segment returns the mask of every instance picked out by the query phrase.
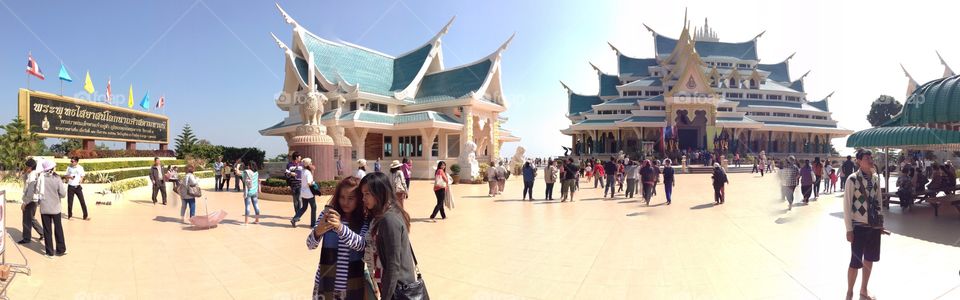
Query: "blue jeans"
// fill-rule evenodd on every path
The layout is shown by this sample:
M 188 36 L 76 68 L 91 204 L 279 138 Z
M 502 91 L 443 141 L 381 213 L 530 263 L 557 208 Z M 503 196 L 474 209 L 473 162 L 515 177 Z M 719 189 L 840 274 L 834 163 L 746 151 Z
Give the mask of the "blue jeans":
M 616 176 L 614 175 L 607 175 L 606 178 L 606 182 L 607 184 L 604 191 L 604 196 L 606 196 L 608 190 L 610 191 L 610 195 L 612 199 L 616 191 L 616 186 L 615 182 L 616 180 Z
M 194 217 L 195 216 L 196 206 L 196 201 L 195 197 L 190 199 L 182 199 L 183 203 L 181 207 L 181 217 L 183 217 L 184 216 L 187 205 L 191 206 L 190 207 L 190 217 Z
M 299 212 L 301 204 L 300 195 L 300 189 L 298 188 L 291 188 L 292 190 L 292 196 L 294 208 L 294 214 L 296 214 Z
M 670 203 L 672 199 L 672 182 L 664 182 L 664 186 L 665 194 L 667 201 L 667 203 Z
M 254 195 L 255 196 L 246 196 L 244 202 L 245 200 L 245 216 L 249 216 L 250 211 L 249 208 L 251 204 L 251 202 L 257 216 L 261 215 L 260 214 L 260 211 L 258 203 L 258 196 Z

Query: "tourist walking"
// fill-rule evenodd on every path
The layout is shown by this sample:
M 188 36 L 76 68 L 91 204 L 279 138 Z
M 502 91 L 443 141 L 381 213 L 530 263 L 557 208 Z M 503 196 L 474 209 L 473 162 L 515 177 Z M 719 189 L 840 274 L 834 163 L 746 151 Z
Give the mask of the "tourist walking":
M 233 175 L 233 167 L 230 163 L 225 163 L 224 167 L 222 170 L 222 174 L 223 176 L 221 184 L 222 188 L 221 190 L 224 191 L 229 191 L 230 187 L 230 181 Z
M 180 212 L 181 216 L 181 223 L 184 223 L 184 217 L 187 206 L 189 206 L 190 214 L 191 219 L 196 213 L 196 196 L 190 194 L 190 188 L 199 186 L 199 179 L 194 174 L 196 168 L 192 165 L 187 165 L 185 171 L 186 173 L 180 184 L 181 188 L 179 191 L 182 204 Z
M 617 191 L 618 193 L 623 191 L 624 182 L 625 178 L 624 174 L 625 168 L 624 161 L 620 159 L 617 163 L 617 174 L 616 178 L 618 185 Z
M 644 160 L 643 165 L 639 172 L 640 174 L 640 180 L 643 186 L 643 196 L 645 205 L 649 205 L 650 200 L 652 197 L 653 186 L 656 181 L 655 175 L 656 176 L 651 163 L 649 160 Z
M 836 192 L 836 184 L 839 178 L 838 174 L 836 169 L 831 168 L 829 173 L 830 178 L 829 182 L 830 182 L 829 188 L 829 192 L 832 193 Z M 915 178 L 913 182 L 916 182 Z
M 627 187 L 626 191 L 625 198 L 633 198 L 635 193 L 637 189 L 638 178 L 639 174 L 639 167 L 636 161 L 631 161 L 625 170 L 626 176 Z
M 616 177 L 618 166 L 616 162 L 614 157 L 611 157 L 610 160 L 605 163 L 603 167 L 604 172 L 606 175 L 606 181 L 607 185 L 604 190 L 604 197 L 606 197 L 608 190 L 612 200 L 616 191 Z
M 360 188 L 364 206 L 372 218 L 370 229 L 365 238 L 366 247 L 364 257 L 364 261 L 370 270 L 376 286 L 374 290 L 379 291 L 379 299 L 394 299 L 394 294 L 398 286 L 406 286 L 416 283 L 422 284 L 419 273 L 416 269 L 417 261 L 409 238 L 410 222 L 410 216 L 397 202 L 393 197 L 392 188 L 386 175 L 382 173 L 374 173 L 363 178 L 360 183 Z
M 437 203 L 429 219 L 435 219 L 436 215 L 439 213 L 442 219 L 446 219 L 444 207 L 444 202 L 446 194 L 446 191 L 449 187 L 450 180 L 446 173 L 446 163 L 443 161 L 439 161 L 434 176 L 434 190 L 437 201 Z
M 173 191 L 173 195 L 177 198 L 179 198 L 179 194 L 178 192 L 180 187 L 179 182 L 179 177 L 178 170 L 177 166 L 168 166 L 164 178 L 165 182 L 172 182 Z M 175 207 L 177 205 L 177 201 L 175 199 L 173 202 Z
M 381 159 L 379 156 L 376 161 L 374 163 L 374 172 L 381 172 L 381 165 L 380 161 Z
M 594 174 L 594 188 L 597 188 L 598 183 L 601 188 L 605 188 L 605 195 L 606 193 L 606 189 L 604 180 L 606 176 L 605 168 L 598 159 L 594 164 L 593 168 Z
M 841 176 L 840 180 L 841 186 L 841 191 L 845 191 L 845 185 L 847 181 L 847 177 L 853 174 L 855 166 L 851 156 L 847 154 L 846 160 L 842 163 L 841 168 Z
M 535 168 L 530 161 L 524 163 L 522 169 L 522 173 L 524 184 L 522 200 L 526 200 L 528 194 L 530 200 L 533 201 L 533 189 L 534 181 L 536 177 L 537 173 Z
M 360 180 L 354 177 L 348 177 L 338 182 L 328 208 L 321 212 L 316 221 L 318 225 L 307 235 L 306 244 L 308 249 L 313 250 L 320 247 L 320 259 L 314 280 L 313 299 L 371 299 L 368 288 L 372 282 L 368 282 L 363 258 L 367 245 L 364 237 L 368 232 L 370 218 L 364 215 L 363 203 L 360 195 L 357 190 Z
M 655 174 L 654 173 L 655 182 L 653 186 L 652 194 L 655 196 L 657 195 L 656 187 L 660 182 L 660 175 L 661 171 L 660 166 L 660 161 L 658 160 L 653 160 L 652 163 L 652 167 Z
M 38 179 L 42 173 L 42 167 L 37 166 L 43 162 L 30 158 L 25 161 L 25 166 L 23 170 L 23 178 L 24 182 L 23 186 L 22 207 L 22 237 L 18 244 L 26 244 L 31 242 L 31 228 L 37 232 L 38 239 L 43 240 L 44 236 L 43 230 L 39 222 L 36 218 L 37 207 L 42 196 L 42 187 L 37 185 Z
M 403 171 L 403 174 L 405 179 L 406 189 L 409 193 L 410 190 L 410 181 L 412 177 L 412 162 L 407 158 L 403 158 L 401 162 L 402 162 L 401 171 Z
M 714 191 L 715 204 L 725 204 L 725 185 L 729 182 L 727 176 L 725 172 L 719 163 L 714 163 L 714 166 L 712 178 L 712 183 Z
M 157 195 L 159 192 L 162 196 L 162 204 L 165 205 L 167 204 L 167 194 L 163 178 L 164 171 L 159 158 L 154 156 L 154 163 L 150 170 L 150 174 L 149 178 L 151 182 L 152 188 L 152 200 L 155 205 L 157 202 Z
M 62 256 L 66 254 L 66 246 L 61 218 L 62 210 L 61 203 L 63 198 L 67 196 L 67 187 L 63 182 L 61 177 L 55 173 L 55 168 L 56 164 L 51 160 L 43 160 L 42 171 L 37 180 L 37 191 L 41 196 L 39 200 L 39 207 L 44 233 L 43 233 L 46 257 L 51 258 L 53 255 Z
M 306 158 L 302 160 L 303 164 L 303 169 L 301 177 L 302 183 L 301 181 L 300 195 L 301 203 L 297 212 L 291 220 L 291 224 L 295 229 L 297 224 L 309 206 L 311 211 L 310 226 L 312 228 L 316 226 L 316 215 L 317 211 L 316 196 L 319 196 L 319 189 L 313 175 L 316 169 L 310 158 Z
M 485 175 L 487 180 L 489 189 L 488 194 L 489 197 L 493 197 L 499 194 L 499 182 L 497 178 L 497 168 L 494 161 L 490 161 Z
M 578 179 L 579 171 L 579 167 L 574 164 L 573 158 L 568 158 L 566 164 L 562 167 L 564 168 L 563 175 L 563 179 L 561 183 L 561 202 L 566 202 L 567 200 L 574 201 L 574 195 L 576 190 L 576 186 Z
M 222 189 L 222 185 L 221 183 L 223 176 L 222 172 L 224 167 L 224 163 L 222 161 L 222 156 L 218 156 L 215 163 L 213 165 L 215 177 L 215 191 L 221 191 Z
M 795 157 L 791 155 L 787 159 L 786 163 L 781 169 L 780 174 L 782 190 L 782 194 L 788 203 L 788 211 L 792 210 L 792 206 L 794 198 L 794 194 L 799 181 L 799 174 L 800 172 L 795 163 Z
M 402 207 L 404 206 L 404 201 L 408 196 L 405 181 L 406 183 L 406 179 L 402 171 L 401 172 L 402 165 L 399 161 L 395 160 L 390 163 L 389 169 L 390 175 L 393 182 L 394 191 L 399 205 Z
M 249 161 L 247 164 L 247 169 L 243 172 L 242 177 L 245 189 L 244 202 L 245 207 L 244 224 L 247 224 L 250 213 L 250 209 L 251 203 L 255 213 L 253 224 L 259 224 L 260 209 L 258 203 L 258 196 L 260 189 L 258 167 L 257 163 L 253 161 Z
M 593 168 L 592 163 L 588 162 L 586 163 L 585 163 L 582 169 L 586 178 L 588 183 L 592 181 L 594 181 L 593 174 Z
M 498 164 L 497 171 L 498 191 L 499 195 L 503 193 L 505 187 L 505 183 L 509 175 L 509 172 L 502 161 Z
M 360 159 L 358 160 L 357 161 L 357 170 L 354 175 L 355 178 L 362 179 L 367 174 L 366 169 L 366 163 L 367 163 L 365 159 Z
M 762 158 L 758 158 L 758 164 L 757 166 L 761 175 L 761 177 L 764 177 L 764 171 L 766 167 L 766 163 Z
M 84 168 L 79 163 L 79 157 L 73 157 L 70 162 L 70 166 L 67 168 L 65 177 L 68 181 L 67 192 L 68 205 L 67 220 L 72 218 L 74 195 L 78 199 L 83 215 L 83 220 L 88 220 L 88 213 L 84 198 L 83 190 L 81 184 L 85 176 Z
M 664 159 L 663 175 L 663 179 L 665 194 L 667 202 L 666 201 L 667 205 L 670 205 L 672 201 L 672 190 L 674 186 L 675 182 L 674 175 L 674 170 L 671 165 L 671 159 Z
M 803 165 L 800 170 L 800 179 L 801 193 L 803 197 L 803 203 L 808 204 L 811 195 L 812 189 L 814 182 L 814 174 L 809 160 L 805 160 Z
M 820 186 L 823 179 L 823 174 L 824 166 L 819 157 L 815 157 L 814 161 L 812 165 L 814 175 L 813 188 L 813 196 L 814 200 L 818 199 L 820 192 Z
M 824 166 L 823 170 L 824 180 L 823 178 L 824 185 L 824 189 L 823 187 L 824 194 L 828 194 L 831 193 L 830 189 L 832 182 L 831 178 L 834 170 L 829 160 L 827 160 L 823 162 Z
M 554 166 L 556 161 L 552 160 L 547 160 L 547 166 L 544 167 L 545 175 L 544 179 L 546 187 L 545 192 L 545 200 L 554 200 L 552 197 L 553 193 L 553 189 L 554 185 L 558 178 L 558 169 Z
M 299 211 L 301 202 L 300 198 L 301 182 L 301 178 L 303 169 L 302 160 L 302 156 L 296 151 L 290 155 L 290 160 L 285 168 L 285 177 L 288 185 L 291 191 L 294 211 L 294 215 Z
M 241 190 L 240 186 L 242 181 L 241 179 L 244 166 L 243 163 L 239 157 L 238 160 L 237 158 L 233 167 L 233 174 L 235 178 L 235 192 L 240 192 Z
M 846 180 L 846 184 L 849 188 L 844 190 L 844 221 L 847 241 L 851 243 L 851 257 L 847 274 L 847 299 L 851 299 L 853 295 L 853 287 L 857 278 L 858 269 L 862 269 L 863 278 L 859 295 L 861 299 L 874 299 L 867 288 L 871 276 L 873 263 L 879 261 L 880 255 L 881 235 L 891 233 L 884 229 L 884 224 L 880 201 L 881 197 L 879 179 L 875 173 L 871 150 L 857 150 L 856 156 L 860 171 L 853 172 Z

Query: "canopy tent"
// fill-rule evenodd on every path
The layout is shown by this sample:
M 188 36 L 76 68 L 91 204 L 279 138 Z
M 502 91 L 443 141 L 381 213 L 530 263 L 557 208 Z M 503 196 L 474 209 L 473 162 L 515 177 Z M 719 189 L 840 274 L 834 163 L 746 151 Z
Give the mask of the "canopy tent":
M 856 132 L 847 138 L 846 146 L 852 148 L 894 148 L 914 150 L 927 150 L 960 151 L 960 131 L 956 131 L 932 128 L 908 126 L 893 126 L 891 127 L 884 127 L 872 128 Z

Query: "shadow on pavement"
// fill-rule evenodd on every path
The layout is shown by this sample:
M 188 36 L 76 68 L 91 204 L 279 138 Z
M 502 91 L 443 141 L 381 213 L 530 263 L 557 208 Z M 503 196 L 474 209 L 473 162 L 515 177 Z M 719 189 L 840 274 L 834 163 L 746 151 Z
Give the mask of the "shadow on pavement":
M 41 242 L 42 240 L 38 239 L 37 236 L 33 236 L 30 243 L 26 244 L 16 244 L 14 245 L 22 247 L 33 251 L 41 255 L 45 255 L 46 253 L 43 245 Z M 14 243 L 22 238 L 22 233 L 19 229 L 8 227 L 7 229 L 9 233 L 13 240 L 11 241 Z M 17 236 L 19 238 L 13 238 Z
M 691 210 L 695 210 L 709 208 L 717 206 L 713 203 L 704 203 L 706 204 L 701 204 L 690 208 Z
M 960 225 L 960 217 L 957 212 L 952 206 L 946 205 L 940 207 L 939 216 L 935 217 L 934 212 L 932 207 L 925 204 L 914 204 L 912 208 L 906 211 L 894 204 L 890 209 L 882 211 L 884 218 L 885 228 L 893 233 L 926 241 L 956 247 L 960 247 L 960 234 L 957 233 L 957 226 Z M 843 211 L 830 213 L 831 216 L 842 219 L 843 217 Z

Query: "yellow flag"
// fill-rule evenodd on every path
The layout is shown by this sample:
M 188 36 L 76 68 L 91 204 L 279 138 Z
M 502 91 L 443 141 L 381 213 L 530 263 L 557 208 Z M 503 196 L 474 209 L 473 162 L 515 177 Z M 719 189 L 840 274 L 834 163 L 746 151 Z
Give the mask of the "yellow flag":
M 130 86 L 128 98 L 128 104 L 127 102 L 128 108 L 132 108 L 134 105 L 134 99 L 133 88 L 131 84 Z
M 86 74 L 86 77 L 84 86 L 84 90 L 90 94 L 93 94 L 95 91 L 95 89 L 88 71 Z

